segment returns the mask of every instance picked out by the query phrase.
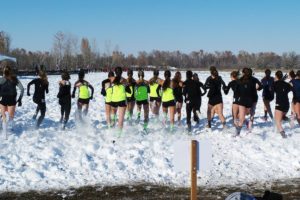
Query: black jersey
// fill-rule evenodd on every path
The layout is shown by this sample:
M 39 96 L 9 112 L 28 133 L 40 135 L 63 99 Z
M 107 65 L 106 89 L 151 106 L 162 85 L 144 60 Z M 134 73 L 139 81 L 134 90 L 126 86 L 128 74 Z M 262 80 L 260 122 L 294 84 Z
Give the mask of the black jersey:
M 59 91 L 57 97 L 59 98 L 59 102 L 61 105 L 66 103 L 70 103 L 71 101 L 71 83 L 69 81 L 65 81 L 59 84 Z
M 35 79 L 28 83 L 27 88 L 27 93 L 29 93 L 30 89 L 30 87 L 33 83 L 35 87 L 34 95 L 33 96 L 33 100 L 36 101 L 40 101 L 45 100 L 45 93 L 46 93 L 50 92 L 48 90 L 48 86 L 49 86 L 48 82 L 41 80 L 43 79 L 38 78 L 36 79 Z
M 183 89 L 178 83 L 178 86 L 174 88 L 173 87 L 173 92 L 175 99 L 176 102 L 182 103 L 183 101 Z
M 186 102 L 194 102 L 201 101 L 201 96 L 203 96 L 204 95 L 206 91 L 204 86 L 202 82 L 197 81 L 193 80 L 186 80 L 183 84 L 183 93 Z M 202 94 L 201 87 L 204 91 Z
M 275 81 L 274 86 L 274 90 L 276 94 L 276 106 L 285 107 L 287 107 L 288 109 L 289 103 L 288 93 L 293 90 L 290 84 L 282 80 L 277 80 L 279 81 Z
M 255 89 L 256 91 L 256 83 L 250 79 L 248 80 L 246 80 L 241 79 L 237 81 L 236 90 L 236 96 L 238 97 L 237 102 L 238 105 L 244 106 L 248 108 L 250 108 L 255 101 L 255 95 L 253 92 Z
M 253 103 L 257 102 L 258 100 L 258 95 L 257 91 L 261 90 L 262 89 L 262 85 L 260 81 L 256 78 L 252 76 L 250 80 L 252 81 L 255 86 L 255 87 L 251 89 L 253 89 L 251 93 L 251 97 L 253 98 Z M 256 88 L 256 85 L 258 85 L 258 88 Z
M 224 91 L 226 95 L 228 94 L 230 89 L 233 91 L 233 97 L 236 101 L 238 99 L 238 95 L 236 91 L 237 89 L 238 81 L 236 80 L 232 80 L 227 86 L 224 90 Z
M 274 78 L 272 77 L 265 77 L 261 80 L 262 86 L 262 90 L 263 88 L 262 95 L 265 100 L 273 100 L 274 98 Z
M 224 90 L 226 86 L 226 85 L 221 76 L 219 76 L 215 78 L 212 78 L 211 76 L 209 77 L 208 77 L 205 83 L 205 88 L 208 89 L 209 89 L 207 96 L 210 98 L 212 98 L 217 96 L 219 96 L 217 97 L 222 96 L 221 90 L 222 86 Z

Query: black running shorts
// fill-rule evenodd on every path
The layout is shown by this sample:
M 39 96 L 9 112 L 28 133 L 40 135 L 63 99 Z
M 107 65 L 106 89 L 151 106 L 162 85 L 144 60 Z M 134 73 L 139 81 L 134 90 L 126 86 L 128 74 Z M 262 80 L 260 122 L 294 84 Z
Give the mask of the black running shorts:
M 15 106 L 17 102 L 16 101 L 16 95 L 5 95 L 1 97 L 0 104 L 4 106 Z
M 276 104 L 275 109 L 283 112 L 286 113 L 289 111 L 289 105 L 288 104 L 286 105 L 282 105 Z
M 133 97 L 127 97 L 127 102 L 134 102 L 135 100 L 135 98 Z
M 148 100 L 144 100 L 142 101 L 136 101 L 136 104 L 139 105 L 147 105 L 148 104 Z
M 157 101 L 157 102 L 161 102 L 161 97 L 150 97 L 150 102 Z
M 208 103 L 210 105 L 215 106 L 215 105 L 223 103 L 222 96 L 213 96 L 215 97 L 210 97 Z
M 165 108 L 171 107 L 176 105 L 175 101 L 174 100 L 170 100 L 172 101 L 162 102 L 162 106 Z
M 127 106 L 126 101 L 122 101 L 118 102 L 111 102 L 111 106 L 115 108 L 118 107 L 126 107 Z
M 89 104 L 90 99 L 83 99 L 79 98 L 78 101 L 78 103 L 83 104 Z

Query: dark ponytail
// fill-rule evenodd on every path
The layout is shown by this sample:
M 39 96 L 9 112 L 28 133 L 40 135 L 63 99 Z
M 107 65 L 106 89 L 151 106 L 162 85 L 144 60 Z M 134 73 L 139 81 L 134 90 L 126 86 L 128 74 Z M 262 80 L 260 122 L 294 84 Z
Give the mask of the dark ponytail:
M 158 70 L 154 70 L 153 73 L 153 78 L 150 79 L 150 85 L 152 85 L 157 82 L 159 74 L 159 71 Z
M 241 71 L 243 72 L 243 76 L 241 78 L 241 82 L 245 83 L 246 81 L 247 83 L 248 79 L 249 81 L 252 75 L 252 73 L 250 69 L 249 68 L 245 68 Z
M 167 69 L 164 73 L 165 80 L 162 87 L 164 89 L 162 90 L 166 90 L 169 86 L 170 88 L 171 78 L 171 72 L 168 70 Z
M 296 77 L 296 72 L 295 74 L 294 70 L 292 70 L 289 72 L 289 77 L 290 75 L 291 79 L 295 79 Z
M 120 67 L 116 67 L 115 70 L 115 74 L 116 76 L 113 82 L 114 84 L 119 85 L 121 81 L 122 73 L 122 68 Z
M 278 79 L 278 80 L 282 80 L 283 79 L 283 75 L 282 71 L 278 70 L 275 74 Z
M 16 64 L 16 63 L 12 61 L 6 60 L 1 63 L 1 67 L 3 68 L 3 75 L 5 78 L 14 82 L 17 82 L 17 78 L 16 74 L 15 74 L 13 69 L 15 68 Z

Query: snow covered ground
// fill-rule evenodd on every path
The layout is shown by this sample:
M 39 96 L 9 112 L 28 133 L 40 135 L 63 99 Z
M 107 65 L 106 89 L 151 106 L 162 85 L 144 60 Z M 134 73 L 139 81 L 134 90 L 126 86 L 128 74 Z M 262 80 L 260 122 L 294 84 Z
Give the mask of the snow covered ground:
M 207 97 L 203 98 L 201 110 L 201 122 L 199 126 L 194 125 L 192 136 L 187 134 L 184 126 L 176 128 L 175 133 L 170 133 L 159 123 L 151 121 L 149 125 L 150 131 L 147 136 L 142 133 L 142 124 L 130 126 L 126 124 L 122 138 L 116 138 L 116 131 L 105 129 L 104 100 L 100 94 L 101 82 L 108 75 L 103 73 L 91 73 L 85 77 L 95 88 L 94 98 L 91 102 L 88 117 L 85 124 L 76 124 L 74 118 L 76 108 L 75 99 L 72 104 L 71 118 L 67 130 L 62 131 L 59 124 L 60 110 L 56 96 L 58 89 L 59 76 L 49 76 L 50 86 L 50 92 L 47 96 L 47 110 L 46 117 L 39 131 L 34 130 L 35 122 L 32 118 L 36 106 L 30 97 L 25 96 L 23 100 L 23 107 L 17 108 L 15 120 L 15 128 L 6 141 L 2 132 L 0 136 L 0 191 L 25 191 L 33 189 L 41 190 L 76 187 L 87 185 L 109 185 L 130 184 L 144 182 L 180 186 L 189 186 L 189 174 L 185 172 L 175 173 L 172 162 L 174 150 L 171 148 L 175 141 L 190 139 L 210 139 L 212 143 L 213 157 L 212 171 L 199 174 L 199 186 L 237 185 L 253 182 L 261 182 L 278 179 L 300 178 L 300 127 L 290 129 L 288 123 L 284 125 L 290 138 L 282 139 L 280 135 L 275 133 L 272 123 L 264 121 L 259 117 L 263 116 L 263 105 L 260 96 L 253 130 L 251 134 L 245 135 L 247 130 L 243 129 L 241 138 L 232 138 L 234 130 L 231 124 L 231 109 L 232 93 L 223 96 L 224 104 L 224 113 L 230 127 L 226 132 L 222 132 L 219 120 L 215 118 L 212 131 L 205 130 Z M 25 86 L 33 77 L 20 77 L 21 81 Z M 204 81 L 208 75 L 208 72 L 199 72 L 200 80 Z M 220 73 L 227 84 L 229 81 L 229 73 Z M 185 108 L 183 108 L 183 123 L 185 126 Z M 70 82 L 74 83 L 77 77 L 73 75 Z M 150 77 L 153 73 L 146 73 L 146 78 Z M 259 79 L 263 74 L 257 73 Z M 274 101 L 271 106 L 274 108 Z

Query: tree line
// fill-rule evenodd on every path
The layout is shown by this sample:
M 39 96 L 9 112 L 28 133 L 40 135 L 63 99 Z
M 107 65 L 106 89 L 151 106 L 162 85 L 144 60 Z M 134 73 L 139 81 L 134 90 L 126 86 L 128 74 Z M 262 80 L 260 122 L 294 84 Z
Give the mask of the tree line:
M 96 40 L 90 40 L 85 37 L 80 39 L 76 36 L 70 33 L 58 32 L 53 35 L 53 45 L 51 51 L 28 51 L 23 48 L 15 48 L 11 49 L 11 38 L 8 33 L 4 31 L 0 31 L 0 54 L 16 57 L 18 61 L 18 70 L 33 70 L 40 65 L 44 65 L 47 70 L 75 70 L 81 68 L 91 70 L 108 70 L 116 66 L 129 67 L 140 67 L 144 68 L 150 66 L 159 68 L 171 66 L 180 69 L 205 69 L 213 65 L 220 69 L 226 69 L 248 67 L 261 69 L 268 68 L 295 69 L 300 67 L 300 56 L 295 52 L 287 52 L 280 55 L 273 52 L 268 52 L 252 53 L 242 50 L 235 54 L 230 51 L 223 51 L 207 52 L 203 50 L 193 51 L 189 53 L 184 53 L 180 51 L 168 51 L 154 50 L 150 52 L 141 51 L 136 55 L 130 54 L 126 55 L 116 46 L 112 51 L 112 44 L 107 40 L 101 54 L 97 46 Z

